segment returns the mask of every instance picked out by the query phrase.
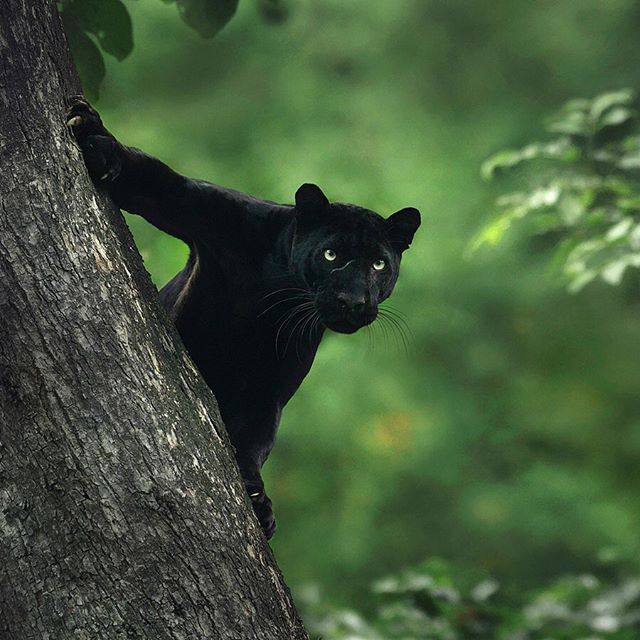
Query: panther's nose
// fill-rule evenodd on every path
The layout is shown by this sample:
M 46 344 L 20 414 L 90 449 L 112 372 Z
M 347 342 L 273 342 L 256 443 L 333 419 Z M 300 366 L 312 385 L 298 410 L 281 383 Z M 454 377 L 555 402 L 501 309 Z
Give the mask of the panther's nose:
M 364 311 L 366 302 L 364 294 L 339 293 L 337 296 L 338 303 L 344 312 L 345 311 L 351 313 L 359 314 Z

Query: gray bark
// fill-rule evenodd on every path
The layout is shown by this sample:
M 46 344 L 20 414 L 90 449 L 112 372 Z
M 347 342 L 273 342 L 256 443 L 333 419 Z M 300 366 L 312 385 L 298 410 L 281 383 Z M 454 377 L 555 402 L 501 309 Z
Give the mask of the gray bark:
M 251 512 L 213 396 L 196 371 L 165 316 L 119 212 L 89 183 L 80 154 L 64 124 L 64 103 L 79 87 L 53 0 L 1 0 L 0 15 L 0 639 L 152 639 L 177 638 L 290 639 L 307 638 L 276 563 Z

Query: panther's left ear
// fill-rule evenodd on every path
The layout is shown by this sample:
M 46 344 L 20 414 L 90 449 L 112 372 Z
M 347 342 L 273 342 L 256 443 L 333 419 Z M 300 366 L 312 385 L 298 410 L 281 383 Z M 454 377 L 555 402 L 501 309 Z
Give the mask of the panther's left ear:
M 329 202 L 325 195 L 317 185 L 309 183 L 305 183 L 296 191 L 295 198 L 296 208 L 298 212 L 303 214 L 308 213 L 320 213 L 329 207 Z
M 393 246 L 401 251 L 408 249 L 421 222 L 421 218 L 420 213 L 417 209 L 409 207 L 400 210 L 393 214 L 385 220 L 388 235 Z

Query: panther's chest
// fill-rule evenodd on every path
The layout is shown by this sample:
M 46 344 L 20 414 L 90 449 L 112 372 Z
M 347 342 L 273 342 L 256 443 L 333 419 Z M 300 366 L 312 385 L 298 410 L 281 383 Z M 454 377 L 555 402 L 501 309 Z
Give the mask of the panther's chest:
M 291 398 L 309 371 L 319 343 L 317 327 L 310 331 L 311 321 L 293 317 L 289 322 L 286 316 L 282 318 L 262 315 L 257 301 L 227 290 L 209 291 L 198 299 L 198 288 L 194 287 L 175 320 L 179 333 L 190 355 L 222 404 L 226 398 L 236 398 L 240 395 L 270 396 L 282 406 Z

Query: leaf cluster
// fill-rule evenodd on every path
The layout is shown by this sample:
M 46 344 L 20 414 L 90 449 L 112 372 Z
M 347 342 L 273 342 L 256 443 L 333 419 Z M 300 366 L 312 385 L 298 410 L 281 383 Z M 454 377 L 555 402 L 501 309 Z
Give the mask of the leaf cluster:
M 605 582 L 591 575 L 564 577 L 514 603 L 503 594 L 497 581 L 487 577 L 465 587 L 457 584 L 446 564 L 437 560 L 431 560 L 418 567 L 373 583 L 373 593 L 377 601 L 373 615 L 366 616 L 354 611 L 331 609 L 322 604 L 316 592 L 302 594 L 306 609 L 305 620 L 311 632 L 327 640 L 389 640 L 393 639 L 456 640 L 632 640 L 640 635 L 640 577 Z
M 97 98 L 100 86 L 105 76 L 105 65 L 102 52 L 112 55 L 119 60 L 125 59 L 133 50 L 133 29 L 130 14 L 122 0 L 59 0 L 58 5 L 70 47 L 86 94 L 93 99 Z M 162 0 L 162 2 L 175 4 L 182 19 L 204 38 L 212 38 L 231 20 L 237 9 L 239 0 Z M 275 15 L 280 7 L 279 3 L 272 0 L 265 3 Z
M 485 244 L 497 245 L 516 221 L 527 219 L 531 233 L 547 238 L 554 249 L 553 265 L 560 268 L 571 291 L 577 291 L 598 278 L 612 285 L 618 285 L 629 267 L 640 267 L 640 128 L 633 93 L 627 89 L 601 94 L 592 99 L 569 100 L 547 124 L 547 132 L 554 135 L 554 139 L 529 144 L 520 149 L 499 151 L 482 165 L 482 174 L 488 180 L 517 172 L 526 174 L 524 187 L 504 194 L 497 199 L 497 213 L 481 230 L 472 243 L 472 251 Z

